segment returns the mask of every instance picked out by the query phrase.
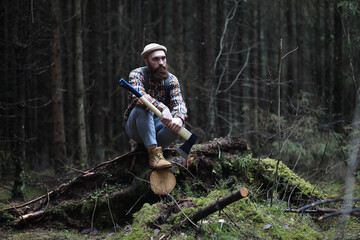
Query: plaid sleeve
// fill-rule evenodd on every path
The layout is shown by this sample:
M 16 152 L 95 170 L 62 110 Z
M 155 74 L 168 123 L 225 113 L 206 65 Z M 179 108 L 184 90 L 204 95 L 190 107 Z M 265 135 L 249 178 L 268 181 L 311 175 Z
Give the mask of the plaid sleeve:
M 170 89 L 170 104 L 172 111 L 172 115 L 173 117 L 177 117 L 181 119 L 182 119 L 184 123 L 187 116 L 187 109 L 181 93 L 180 86 L 179 82 L 176 76 L 172 75 L 171 74 L 170 84 L 171 88 Z
M 166 108 L 166 105 L 158 101 L 145 92 L 145 88 L 143 83 L 144 79 L 144 75 L 141 69 L 142 68 L 137 68 L 130 73 L 129 78 L 129 84 L 140 93 L 151 103 L 161 112 Z M 129 102 L 131 102 L 138 106 L 145 108 L 145 105 L 134 95 L 130 93 L 129 94 Z

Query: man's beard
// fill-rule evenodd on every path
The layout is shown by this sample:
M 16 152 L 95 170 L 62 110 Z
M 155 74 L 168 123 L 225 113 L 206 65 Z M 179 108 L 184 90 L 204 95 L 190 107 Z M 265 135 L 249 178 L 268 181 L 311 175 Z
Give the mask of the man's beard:
M 160 82 L 168 78 L 169 77 L 169 73 L 167 67 L 168 66 L 158 66 L 160 67 L 153 69 L 150 65 L 148 69 L 149 75 L 151 79 L 152 80 L 156 82 Z

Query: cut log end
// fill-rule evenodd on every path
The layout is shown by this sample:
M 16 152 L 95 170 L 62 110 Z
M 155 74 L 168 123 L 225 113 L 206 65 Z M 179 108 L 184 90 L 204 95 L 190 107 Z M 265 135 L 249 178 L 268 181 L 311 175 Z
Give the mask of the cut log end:
M 151 188 L 154 193 L 158 195 L 166 195 L 170 193 L 174 188 L 176 184 L 176 180 L 174 175 L 170 170 L 166 169 L 162 169 L 162 170 L 153 170 L 150 176 L 150 182 Z
M 32 222 L 37 221 L 44 216 L 45 212 L 46 211 L 37 211 L 37 212 L 26 214 L 21 216 L 15 220 L 13 222 L 14 225 L 17 225 L 23 222 Z
M 245 198 L 246 197 L 248 196 L 248 189 L 246 187 L 242 187 L 240 190 L 240 192 L 241 196 Z

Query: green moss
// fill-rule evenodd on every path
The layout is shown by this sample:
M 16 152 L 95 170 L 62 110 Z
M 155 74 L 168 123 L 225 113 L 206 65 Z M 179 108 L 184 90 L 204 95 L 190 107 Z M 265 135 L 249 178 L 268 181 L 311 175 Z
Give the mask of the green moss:
M 54 208 L 52 208 L 50 213 L 55 216 L 58 217 L 65 217 L 66 215 L 65 211 L 63 206 L 59 206 Z
M 21 240 L 27 239 L 46 240 L 52 239 L 61 240 L 75 240 L 96 239 L 108 239 L 107 235 L 110 233 L 106 232 L 100 232 L 94 239 L 94 236 L 90 236 L 85 234 L 81 234 L 76 230 L 47 230 L 38 228 L 36 229 L 29 229 L 18 231 L 10 231 L 4 234 L 0 231 L 0 238 L 2 239 Z M 117 235 L 116 239 L 119 239 Z
M 0 220 L 3 224 L 3 227 L 9 227 L 13 225 L 13 221 L 15 220 L 15 217 L 11 214 L 7 212 L 0 212 Z
M 82 220 L 86 222 L 86 221 L 90 221 L 95 205 L 95 201 L 91 200 L 83 200 L 81 207 L 81 212 Z
M 161 211 L 161 207 L 164 207 L 162 203 L 159 203 L 151 205 L 149 203 L 145 203 L 141 209 L 141 210 L 137 212 L 133 215 L 134 219 L 134 223 L 140 224 L 144 224 L 146 225 L 152 223 L 156 217 L 156 215 L 160 213 Z
M 272 207 L 253 204 L 248 197 L 232 204 L 226 208 L 225 213 L 217 216 L 213 215 L 213 222 L 217 222 L 216 219 L 224 219 L 225 223 L 231 226 L 231 222 L 228 217 L 230 217 L 234 222 L 238 223 L 238 227 L 242 233 L 233 233 L 241 239 L 245 236 L 252 236 L 253 238 L 276 239 L 323 239 L 323 235 L 319 233 L 315 223 L 314 224 L 310 218 L 294 214 L 290 214 L 284 213 L 281 209 L 283 204 L 285 208 L 285 203 Z M 221 231 L 217 231 L 216 235 L 221 235 Z M 215 230 L 212 227 L 211 230 Z
M 150 237 L 155 235 L 155 234 L 152 228 L 151 228 L 155 222 L 157 218 L 159 213 L 160 213 L 164 206 L 162 203 L 159 203 L 151 205 L 147 203 L 145 203 L 141 209 L 133 215 L 134 219 L 130 231 L 126 231 L 126 228 L 124 231 L 124 239 L 149 239 Z
M 309 182 L 300 177 L 292 171 L 284 164 L 280 160 L 279 165 L 277 160 L 268 158 L 264 159 L 254 159 L 257 163 L 256 165 L 257 171 L 261 172 L 265 176 L 266 176 L 268 180 L 273 181 L 272 179 L 274 178 L 277 164 L 278 164 L 278 171 L 277 173 L 280 178 L 280 182 L 287 184 L 288 188 L 290 191 L 295 188 L 300 190 L 295 192 L 295 196 L 293 197 L 300 198 L 316 198 L 318 199 L 326 197 L 326 195 L 322 193 L 317 189 Z

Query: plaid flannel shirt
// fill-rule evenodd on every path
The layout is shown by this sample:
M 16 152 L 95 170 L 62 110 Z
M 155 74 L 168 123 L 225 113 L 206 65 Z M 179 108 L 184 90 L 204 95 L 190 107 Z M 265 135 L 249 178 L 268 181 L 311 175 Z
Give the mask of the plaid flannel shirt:
M 131 71 L 129 78 L 129 84 L 131 85 L 147 99 L 151 103 L 161 112 L 167 107 L 169 108 L 173 118 L 180 118 L 184 123 L 187 116 L 187 109 L 181 93 L 179 81 L 175 75 L 169 73 L 170 77 L 169 86 L 170 84 L 170 102 L 168 107 L 163 102 L 165 102 L 165 92 L 164 81 L 157 83 L 154 82 L 149 79 L 149 88 L 147 93 L 145 92 L 144 83 L 144 75 L 140 67 Z M 124 119 L 126 122 L 132 110 L 135 106 L 146 107 L 138 98 L 131 93 L 129 93 L 128 98 L 128 107 L 125 112 Z

